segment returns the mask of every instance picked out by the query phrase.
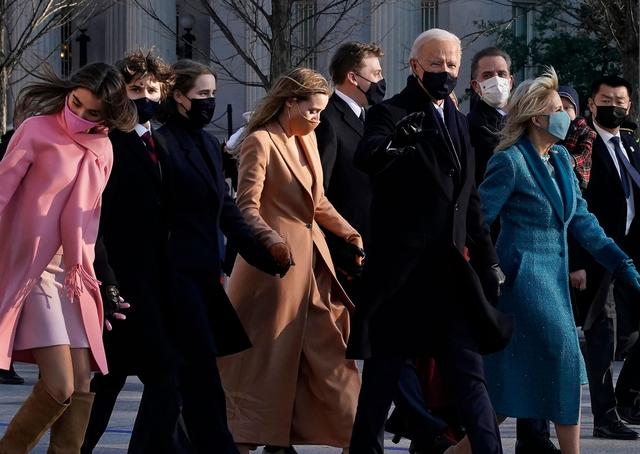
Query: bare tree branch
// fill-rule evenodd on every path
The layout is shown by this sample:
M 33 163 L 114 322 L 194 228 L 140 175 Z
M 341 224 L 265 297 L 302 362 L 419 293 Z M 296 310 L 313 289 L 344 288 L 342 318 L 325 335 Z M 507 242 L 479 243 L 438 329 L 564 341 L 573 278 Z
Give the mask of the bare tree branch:
M 263 73 L 261 69 L 258 65 L 246 52 L 236 39 L 227 25 L 210 5 L 208 0 L 201 0 L 202 4 L 216 25 L 224 35 L 228 42 L 238 54 L 252 69 L 256 74 L 264 86 L 269 86 L 270 81 L 267 75 Z

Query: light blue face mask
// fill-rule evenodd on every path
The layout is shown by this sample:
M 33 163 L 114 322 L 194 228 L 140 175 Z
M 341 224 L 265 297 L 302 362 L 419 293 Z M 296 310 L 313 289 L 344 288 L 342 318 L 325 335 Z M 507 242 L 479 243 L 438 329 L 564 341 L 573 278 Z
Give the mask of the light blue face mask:
M 561 141 L 565 139 L 569 130 L 570 125 L 571 121 L 569 116 L 566 112 L 562 111 L 558 111 L 548 115 L 549 119 L 549 124 L 547 130 L 550 134 L 556 138 Z

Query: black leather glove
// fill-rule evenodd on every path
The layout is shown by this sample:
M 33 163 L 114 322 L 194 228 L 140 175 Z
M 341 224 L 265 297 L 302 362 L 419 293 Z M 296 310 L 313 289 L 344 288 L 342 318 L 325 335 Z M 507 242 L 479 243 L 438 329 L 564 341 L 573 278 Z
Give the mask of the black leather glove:
M 500 294 L 500 289 L 505 280 L 505 276 L 498 264 L 494 264 L 486 268 L 485 268 L 478 273 L 483 289 L 485 296 L 490 303 L 495 306 L 497 305 Z
M 115 313 L 119 312 L 120 294 L 119 289 L 114 285 L 108 285 L 101 288 L 102 292 L 103 305 L 104 309 L 104 313 L 105 317 L 112 320 Z
M 356 263 L 356 258 L 359 257 L 364 258 L 365 254 L 364 250 L 355 244 L 348 242 L 342 242 L 339 246 L 334 248 L 332 257 L 336 268 L 339 272 L 345 275 L 349 278 L 357 278 L 361 277 L 364 266 L 364 262 L 360 265 Z
M 130 307 L 130 305 L 124 301 L 120 294 L 118 287 L 114 285 L 101 286 L 101 293 L 103 301 L 103 307 L 105 319 L 105 325 L 109 332 L 112 328 L 112 323 L 116 320 L 124 320 L 126 317 L 122 314 L 122 310 Z
M 404 117 L 396 123 L 393 137 L 390 144 L 387 148 L 388 152 L 396 155 L 403 154 L 414 149 L 413 145 L 419 141 L 422 133 L 425 114 L 423 111 L 412 113 Z

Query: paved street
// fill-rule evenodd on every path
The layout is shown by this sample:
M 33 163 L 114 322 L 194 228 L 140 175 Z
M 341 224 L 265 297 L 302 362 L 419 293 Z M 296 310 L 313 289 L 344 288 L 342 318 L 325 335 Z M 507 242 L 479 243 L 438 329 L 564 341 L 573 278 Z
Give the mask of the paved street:
M 106 434 L 95 451 L 96 454 L 104 454 L 125 453 L 131 429 L 139 401 L 142 387 L 138 379 L 130 379 L 120 396 Z M 592 420 L 589 407 L 588 392 L 584 387 L 582 409 L 583 415 L 582 422 L 583 454 L 607 454 L 611 453 L 628 454 L 640 452 L 640 442 L 629 442 L 598 440 L 592 438 Z M 19 406 L 28 394 L 37 377 L 37 371 L 35 367 L 29 365 L 17 364 L 17 370 L 26 380 L 26 384 L 21 386 L 9 385 L 0 385 L 0 431 L 4 432 L 8 422 Z M 501 427 L 505 452 L 510 454 L 514 452 L 515 436 L 515 421 L 507 420 Z M 298 452 L 308 454 L 319 454 L 338 453 L 338 449 L 323 447 L 299 447 Z M 386 452 L 393 453 L 406 453 L 408 443 L 404 442 L 396 446 L 388 439 L 386 446 Z M 46 453 L 47 442 L 45 438 L 33 452 L 39 454 Z

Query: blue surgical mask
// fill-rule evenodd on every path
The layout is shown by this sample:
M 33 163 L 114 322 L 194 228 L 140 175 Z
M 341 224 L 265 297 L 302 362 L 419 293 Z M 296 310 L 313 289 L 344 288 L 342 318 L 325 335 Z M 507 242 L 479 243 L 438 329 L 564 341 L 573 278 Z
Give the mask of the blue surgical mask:
M 548 115 L 549 119 L 549 124 L 547 130 L 551 135 L 555 137 L 560 141 L 565 140 L 571 123 L 570 117 L 566 112 L 562 111 L 558 111 Z

